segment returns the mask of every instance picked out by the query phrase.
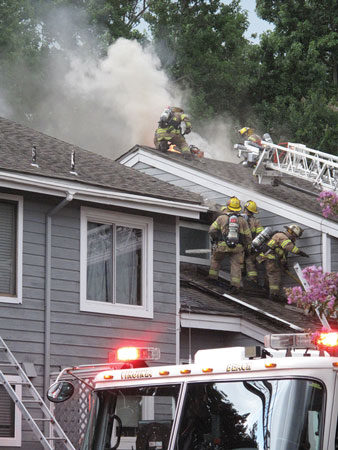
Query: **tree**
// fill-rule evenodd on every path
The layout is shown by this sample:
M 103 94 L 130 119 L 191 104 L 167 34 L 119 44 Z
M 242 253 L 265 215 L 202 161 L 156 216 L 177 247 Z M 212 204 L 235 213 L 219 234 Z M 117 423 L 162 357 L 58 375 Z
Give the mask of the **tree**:
M 254 94 L 255 109 L 274 137 L 292 141 L 297 140 L 313 148 L 332 153 L 337 152 L 336 143 L 338 138 L 337 111 L 338 98 L 337 91 L 338 49 L 338 31 L 337 0 L 325 0 L 320 3 L 310 0 L 257 0 L 257 12 L 260 17 L 274 24 L 274 30 L 263 35 L 260 44 L 260 63 L 256 69 L 254 78 L 256 79 Z
M 118 38 L 121 37 L 128 39 L 144 40 L 144 35 L 137 29 L 148 7 L 148 1 L 144 0 L 140 1 L 140 0 L 87 0 L 86 10 L 88 11 L 90 23 L 94 24 L 101 37 L 109 45 Z
M 201 121 L 206 118 L 222 114 L 226 112 L 237 117 L 239 112 L 246 107 L 249 83 L 248 70 L 251 61 L 248 46 L 248 42 L 244 37 L 244 33 L 248 26 L 247 15 L 240 9 L 239 0 L 234 0 L 227 4 L 219 0 L 211 0 L 207 2 L 200 0 L 179 0 L 175 2 L 168 0 L 151 0 L 149 4 L 149 12 L 145 15 L 145 19 L 149 24 L 163 67 L 169 72 L 175 82 L 181 87 L 186 89 L 191 93 L 190 100 L 192 114 Z

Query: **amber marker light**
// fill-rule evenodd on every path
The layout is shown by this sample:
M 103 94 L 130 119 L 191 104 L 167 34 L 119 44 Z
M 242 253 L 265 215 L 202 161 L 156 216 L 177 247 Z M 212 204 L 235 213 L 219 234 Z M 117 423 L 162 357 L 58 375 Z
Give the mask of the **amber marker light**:
M 265 366 L 267 368 L 273 368 L 277 367 L 277 364 L 275 363 L 266 363 Z
M 338 368 L 338 362 L 334 362 L 332 363 L 333 367 L 334 367 Z
M 180 370 L 180 373 L 183 374 L 190 374 L 191 372 L 191 370 L 187 369 L 184 369 Z
M 109 380 L 113 379 L 113 375 L 111 375 L 107 374 L 103 376 L 104 379 Z
M 169 371 L 163 370 L 158 373 L 162 376 L 167 375 L 169 375 Z
M 213 369 L 211 368 L 203 368 L 202 371 L 204 373 L 208 373 L 213 372 Z

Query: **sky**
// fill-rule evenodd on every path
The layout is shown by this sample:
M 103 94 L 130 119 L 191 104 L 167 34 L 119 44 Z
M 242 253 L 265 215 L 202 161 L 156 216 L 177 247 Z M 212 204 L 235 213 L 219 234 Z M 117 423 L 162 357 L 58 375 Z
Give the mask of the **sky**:
M 272 25 L 258 17 L 255 11 L 256 1 L 254 0 L 241 0 L 241 6 L 243 10 L 247 10 L 248 12 L 249 27 L 246 34 L 246 37 L 251 40 L 250 37 L 252 34 L 257 33 L 257 38 L 252 42 L 258 42 L 258 36 L 269 29 L 272 29 Z

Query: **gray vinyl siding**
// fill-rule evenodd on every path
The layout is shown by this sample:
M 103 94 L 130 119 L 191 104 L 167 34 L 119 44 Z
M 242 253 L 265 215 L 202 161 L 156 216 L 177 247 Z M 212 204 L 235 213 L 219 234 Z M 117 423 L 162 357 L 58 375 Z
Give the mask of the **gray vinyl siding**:
M 110 351 L 120 345 L 148 345 L 161 347 L 161 360 L 157 364 L 171 364 L 175 362 L 176 292 L 176 219 L 172 216 L 145 214 L 154 218 L 153 267 L 154 319 L 118 316 L 80 311 L 80 203 L 73 201 L 52 218 L 51 301 L 51 372 L 57 372 L 63 367 L 106 362 Z M 45 251 L 45 214 L 62 200 L 56 198 L 52 204 L 46 196 L 35 201 L 33 197 L 28 195 L 24 200 L 23 247 L 23 301 L 21 305 L 0 303 L 0 335 L 6 342 L 19 362 L 25 361 L 34 363 L 38 375 L 31 381 L 43 396 L 44 356 Z M 39 450 L 39 446 L 23 418 L 22 424 L 24 430 L 21 450 Z M 33 416 L 38 417 L 39 412 L 31 410 Z M 136 212 L 127 210 L 130 215 Z
M 297 240 L 296 245 L 311 256 L 309 258 L 305 258 L 290 256 L 289 261 L 290 269 L 297 262 L 302 267 L 310 265 L 322 265 L 322 249 L 321 234 L 319 231 L 303 226 L 304 233 L 301 239 Z M 219 192 L 207 189 L 194 183 L 189 180 L 181 179 L 178 177 L 170 174 L 170 183 L 184 188 L 190 191 L 201 194 L 205 200 L 221 205 L 225 204 L 229 197 Z M 272 227 L 274 231 L 284 231 L 284 225 L 290 224 L 290 221 L 284 217 L 263 209 L 259 207 L 259 211 L 258 217 L 264 227 L 268 226 Z M 167 173 L 158 169 L 142 163 L 137 163 L 134 168 L 148 174 L 156 177 L 160 179 L 167 178 Z M 283 275 L 283 285 L 288 286 L 295 283 L 294 281 Z M 223 264 L 223 270 L 229 271 L 229 263 L 225 260 Z M 244 202 L 250 199 L 250 192 L 247 198 L 240 198 L 241 201 Z M 234 195 L 236 195 L 236 189 L 234 186 Z
M 237 332 L 231 332 L 197 329 L 190 329 L 182 328 L 180 335 L 180 358 L 182 362 L 188 362 L 190 355 L 192 360 L 194 360 L 194 356 L 197 351 L 206 349 L 217 348 L 243 346 L 249 346 L 262 345 L 254 339 Z

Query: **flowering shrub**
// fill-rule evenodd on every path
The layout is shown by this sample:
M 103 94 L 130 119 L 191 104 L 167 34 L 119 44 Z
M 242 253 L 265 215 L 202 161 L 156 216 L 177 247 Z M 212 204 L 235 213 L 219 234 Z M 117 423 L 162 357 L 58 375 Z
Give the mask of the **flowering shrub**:
M 332 216 L 338 218 L 338 194 L 332 191 L 322 191 L 317 199 L 320 203 L 321 209 L 322 207 L 322 212 L 323 216 L 327 218 L 327 217 Z
M 302 271 L 304 278 L 309 284 L 309 288 L 306 292 L 299 286 L 285 289 L 288 300 L 288 304 L 296 304 L 296 306 L 302 308 L 308 312 L 314 312 L 318 306 L 319 314 L 324 315 L 328 318 L 338 318 L 338 273 L 323 273 L 322 267 L 310 266 L 303 269 Z

